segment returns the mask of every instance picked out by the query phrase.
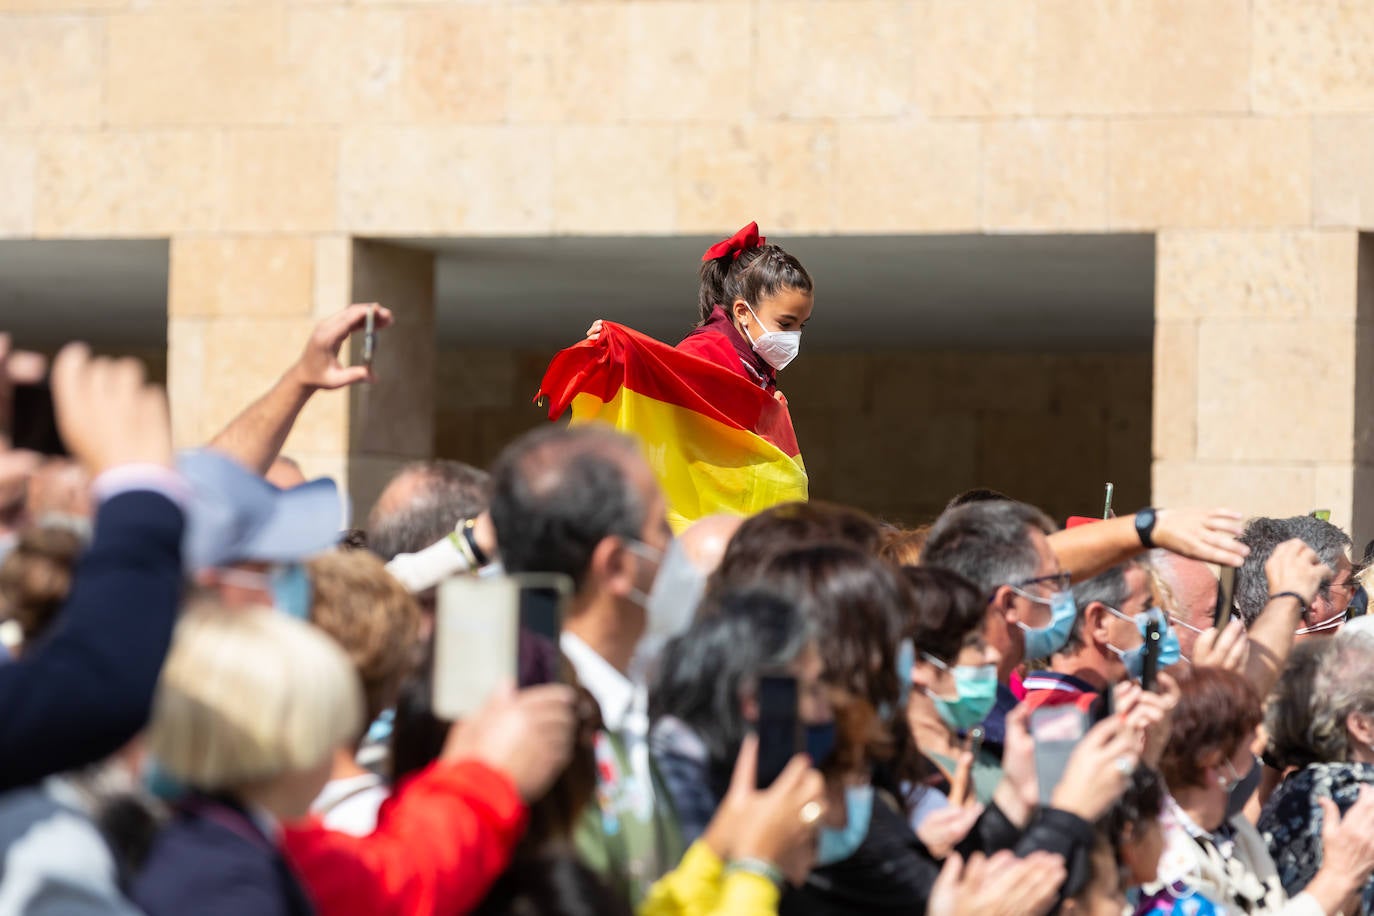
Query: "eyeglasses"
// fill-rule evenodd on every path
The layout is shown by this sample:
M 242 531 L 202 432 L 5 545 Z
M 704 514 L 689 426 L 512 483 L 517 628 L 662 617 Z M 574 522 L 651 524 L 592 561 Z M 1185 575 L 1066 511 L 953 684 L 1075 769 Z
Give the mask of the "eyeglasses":
M 1072 581 L 1070 574 L 1060 572 L 1031 578 L 1009 584 L 1012 589 L 1022 589 L 1035 586 L 1052 586 L 1053 591 L 1066 591 L 1071 587 Z

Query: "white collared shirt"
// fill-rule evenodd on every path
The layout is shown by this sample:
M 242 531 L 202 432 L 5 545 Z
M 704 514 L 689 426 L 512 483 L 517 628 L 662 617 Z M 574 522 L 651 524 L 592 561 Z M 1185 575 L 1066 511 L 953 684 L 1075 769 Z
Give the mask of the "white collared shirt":
M 592 695 L 600 708 L 605 729 L 620 735 L 624 740 L 636 785 L 634 806 L 641 817 L 646 819 L 653 813 L 654 791 L 649 759 L 648 737 L 647 688 L 641 683 L 634 682 L 608 662 L 576 635 L 564 630 L 560 637 L 560 648 L 575 669 L 579 681 Z

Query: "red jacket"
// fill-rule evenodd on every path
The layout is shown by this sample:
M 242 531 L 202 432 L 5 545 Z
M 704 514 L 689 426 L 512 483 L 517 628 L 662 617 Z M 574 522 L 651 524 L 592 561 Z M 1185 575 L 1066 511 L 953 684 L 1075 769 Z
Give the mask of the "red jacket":
M 776 391 L 776 372 L 753 349 L 750 343 L 733 324 L 727 314 L 720 306 L 716 306 L 707 322 L 692 331 L 674 349 L 706 359 L 739 375 L 772 392 Z
M 375 831 L 364 838 L 327 830 L 317 818 L 289 828 L 283 834 L 283 849 L 316 906 L 319 916 L 434 916 L 456 916 L 470 911 L 482 900 L 497 877 L 508 867 L 513 851 L 525 828 L 528 811 L 509 777 L 481 763 L 470 761 L 454 764 L 435 763 L 402 784 L 381 809 Z

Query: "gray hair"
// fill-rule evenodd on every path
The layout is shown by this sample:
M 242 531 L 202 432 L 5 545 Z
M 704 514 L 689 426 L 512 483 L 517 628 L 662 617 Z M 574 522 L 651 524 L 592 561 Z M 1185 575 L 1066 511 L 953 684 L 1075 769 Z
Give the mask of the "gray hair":
M 1083 612 L 1091 603 L 1101 603 L 1119 612 L 1130 596 L 1130 590 L 1124 574 L 1133 564 L 1121 564 L 1093 578 L 1079 583 L 1072 589 L 1078 613 L 1075 619 L 1070 637 L 1060 652 L 1073 653 L 1085 647 L 1082 629 L 1083 625 Z
M 1007 500 L 970 503 L 946 511 L 935 522 L 922 553 L 922 565 L 945 568 L 961 575 L 989 594 L 1000 586 L 1034 577 L 1039 558 L 1029 532 L 1035 529 L 1047 535 L 1055 530 L 1053 522 L 1040 510 L 1027 504 Z
M 1265 566 L 1279 544 L 1295 538 L 1300 539 L 1317 553 L 1322 562 L 1333 569 L 1346 556 L 1351 544 L 1351 538 L 1330 522 L 1307 516 L 1299 516 L 1285 519 L 1257 518 L 1250 522 L 1240 540 L 1252 550 L 1235 577 L 1235 605 L 1246 626 L 1251 626 L 1270 599 Z
M 1302 641 L 1294 646 L 1265 712 L 1265 727 L 1268 737 L 1267 749 L 1272 763 L 1281 769 L 1344 760 L 1348 751 L 1343 716 L 1338 721 L 1332 695 L 1332 663 L 1336 648 L 1336 638 Z
M 459 521 L 477 516 L 488 507 L 490 482 L 487 472 L 460 462 L 440 459 L 409 463 L 394 475 L 388 487 L 406 478 L 416 483 L 415 492 L 405 504 L 396 507 L 377 505 L 369 518 L 367 533 L 368 547 L 385 561 L 403 553 L 414 553 L 432 545 L 454 530 Z

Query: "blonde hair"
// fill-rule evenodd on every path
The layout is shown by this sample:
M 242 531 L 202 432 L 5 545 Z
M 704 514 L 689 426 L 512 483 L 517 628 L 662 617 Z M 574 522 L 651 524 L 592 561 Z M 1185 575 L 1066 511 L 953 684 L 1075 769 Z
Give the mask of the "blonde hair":
M 158 685 L 149 733 L 149 748 L 167 774 L 195 788 L 211 791 L 230 789 L 319 766 L 338 749 L 349 745 L 362 725 L 363 700 L 357 674 L 343 651 L 327 636 L 310 625 L 268 608 L 230 609 L 208 605 L 185 613 L 177 626 L 168 658 Z

